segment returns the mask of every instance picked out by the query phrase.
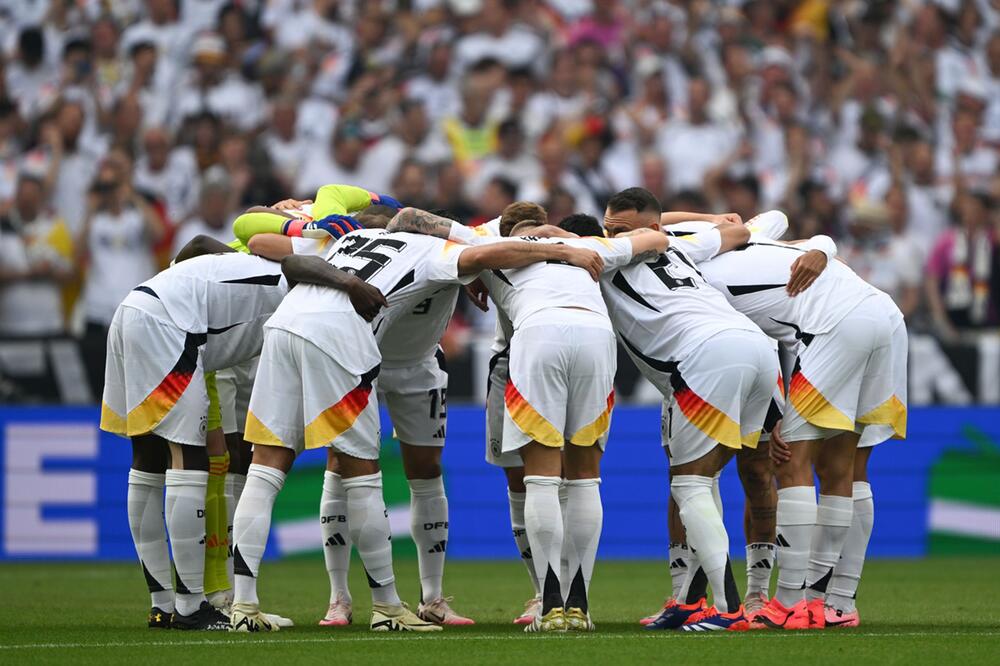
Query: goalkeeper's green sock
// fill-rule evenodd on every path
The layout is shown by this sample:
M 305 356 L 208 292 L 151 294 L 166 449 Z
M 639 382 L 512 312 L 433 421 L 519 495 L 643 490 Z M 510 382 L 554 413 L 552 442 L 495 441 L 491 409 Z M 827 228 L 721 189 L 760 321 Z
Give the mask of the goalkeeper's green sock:
M 230 588 L 226 568 L 228 553 L 227 529 L 228 517 L 225 501 L 225 481 L 229 463 L 229 456 L 228 452 L 221 456 L 209 456 L 209 467 L 210 467 L 206 500 L 205 592 L 209 594 L 225 590 Z

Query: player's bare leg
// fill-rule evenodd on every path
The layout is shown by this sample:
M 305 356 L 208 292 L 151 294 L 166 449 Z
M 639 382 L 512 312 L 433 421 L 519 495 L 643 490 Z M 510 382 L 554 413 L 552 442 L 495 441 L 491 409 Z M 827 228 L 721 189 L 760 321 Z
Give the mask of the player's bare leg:
M 448 502 L 446 498 L 441 465 L 442 447 L 416 446 L 401 441 L 400 446 L 405 474 L 409 484 L 411 497 L 411 535 L 417 547 L 418 561 L 421 583 L 421 597 L 417 615 L 425 620 L 444 625 L 472 625 L 474 621 L 455 613 L 449 606 L 450 597 L 445 597 L 443 591 L 443 577 L 448 537 Z
M 564 538 L 563 519 L 559 499 L 562 465 L 560 449 L 531 441 L 520 449 L 525 471 L 524 481 L 526 490 L 525 513 L 525 525 L 535 564 L 536 574 L 542 584 L 542 605 L 539 613 L 525 630 L 530 632 L 541 631 L 565 631 L 566 625 L 560 578 L 562 542 Z
M 761 441 L 755 449 L 743 449 L 737 455 L 737 468 L 745 495 L 745 506 L 744 525 L 747 544 L 746 548 L 747 564 L 747 587 L 744 599 L 744 609 L 749 619 L 769 601 L 770 581 L 775 559 L 776 517 L 777 492 L 775 485 L 773 467 L 769 453 L 770 442 Z
M 206 519 L 206 496 L 209 472 L 207 447 L 169 443 L 170 466 L 165 475 L 166 495 L 164 512 L 176 574 L 175 612 L 171 624 L 174 629 L 228 630 L 228 618 L 208 603 L 204 592 Z
M 729 542 L 720 511 L 713 494 L 715 478 L 733 455 L 733 449 L 718 444 L 712 451 L 696 460 L 671 467 L 671 493 L 678 506 L 691 548 L 697 552 L 700 565 L 713 592 L 715 606 L 693 616 L 682 628 L 703 630 L 714 629 L 740 630 L 748 628 L 728 554 Z
M 563 520 L 564 526 L 564 544 L 562 549 L 566 559 L 565 576 L 569 579 L 561 582 L 566 590 L 564 605 L 567 629 L 575 631 L 592 631 L 596 628 L 590 618 L 589 607 L 589 587 L 592 576 L 603 523 L 603 507 L 600 494 L 600 462 L 603 452 L 596 442 L 589 446 L 567 444 L 564 450 L 564 468 L 565 478 L 563 482 L 566 498 Z
M 169 628 L 171 617 L 174 611 L 174 592 L 171 577 L 170 558 L 164 521 L 164 494 L 165 476 L 169 463 L 169 453 L 167 442 L 155 434 L 132 437 L 132 462 L 128 478 L 127 512 L 130 530 L 151 598 L 151 608 L 148 620 L 149 628 Z
M 853 516 L 853 481 L 855 473 L 854 461 L 860 436 L 853 432 L 843 432 L 823 442 L 815 453 L 814 464 L 819 483 L 819 493 L 816 523 L 813 533 L 805 593 L 810 613 L 810 628 L 822 628 L 825 624 L 824 600 L 829 582 L 848 536 Z
M 855 602 L 864 562 L 865 555 L 872 531 L 874 519 L 874 509 L 872 492 L 868 479 L 867 467 L 873 447 L 857 448 L 855 456 L 852 495 L 854 511 L 847 539 L 833 573 L 828 589 L 825 612 L 825 624 L 829 627 L 850 627 L 860 625 L 860 620 Z
M 330 596 L 328 609 L 323 619 L 318 622 L 322 626 L 346 626 L 353 621 L 352 597 L 349 589 L 348 578 L 351 553 L 353 543 L 348 522 L 347 495 L 341 475 L 336 453 L 333 449 L 327 449 L 327 462 L 322 491 L 320 509 L 320 523 L 323 545 L 324 559 L 330 582 Z

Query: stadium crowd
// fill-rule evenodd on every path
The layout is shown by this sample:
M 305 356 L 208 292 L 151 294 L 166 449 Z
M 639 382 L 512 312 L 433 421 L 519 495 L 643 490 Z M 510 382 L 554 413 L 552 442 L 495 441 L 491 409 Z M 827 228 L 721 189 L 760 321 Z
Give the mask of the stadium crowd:
M 611 193 L 638 184 L 655 193 L 667 210 L 733 211 L 747 219 L 765 209 L 786 210 L 794 238 L 828 233 L 854 271 L 895 298 L 912 332 L 913 370 L 929 377 L 912 401 L 975 399 L 946 362 L 943 346 L 993 338 L 1000 323 L 1000 217 L 994 205 L 1000 195 L 1000 2 L 993 0 L 824 1 L 408 0 L 375 3 L 345 0 L 3 0 L 0 5 L 0 334 L 5 339 L 78 337 L 93 397 L 102 393 L 106 331 L 116 307 L 132 287 L 155 274 L 184 243 L 199 233 L 230 240 L 232 219 L 250 205 L 312 195 L 324 183 L 346 183 L 390 193 L 410 206 L 446 210 L 473 225 L 489 220 L 516 199 L 538 201 L 555 221 L 577 211 L 600 216 Z M 450 360 L 489 344 L 494 324 L 471 308 L 460 306 L 445 342 Z M 25 358 L 0 354 L 0 377 Z M 31 394 L 5 387 L 11 399 Z

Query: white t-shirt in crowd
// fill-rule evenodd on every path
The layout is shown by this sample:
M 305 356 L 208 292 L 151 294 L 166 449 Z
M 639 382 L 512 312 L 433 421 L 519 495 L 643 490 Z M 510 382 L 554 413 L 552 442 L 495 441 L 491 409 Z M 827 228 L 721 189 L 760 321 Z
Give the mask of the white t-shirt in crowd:
M 157 272 L 145 222 L 139 209 L 127 206 L 117 215 L 102 210 L 93 214 L 88 236 L 84 239 L 89 251 L 89 260 L 83 292 L 83 307 L 86 321 L 106 325 L 110 324 L 117 307 L 134 287 L 153 276 Z

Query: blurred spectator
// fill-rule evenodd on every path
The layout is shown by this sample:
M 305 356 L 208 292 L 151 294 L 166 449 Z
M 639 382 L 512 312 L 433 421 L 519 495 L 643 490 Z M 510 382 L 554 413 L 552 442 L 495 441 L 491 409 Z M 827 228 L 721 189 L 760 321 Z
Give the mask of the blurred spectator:
M 198 169 L 193 151 L 186 147 L 173 147 L 169 133 L 163 128 L 153 127 L 143 132 L 142 143 L 143 151 L 141 157 L 137 160 L 133 180 L 136 188 L 153 195 L 165 202 L 168 215 L 173 224 L 180 223 L 192 212 L 198 199 Z
M 518 121 L 509 118 L 500 124 L 497 131 L 498 147 L 496 153 L 485 158 L 473 178 L 469 180 L 467 190 L 470 198 L 475 199 L 480 195 L 488 182 L 497 177 L 504 178 L 519 187 L 525 183 L 537 178 L 540 174 L 538 162 L 526 149 L 524 134 Z
M 33 174 L 44 199 L 76 238 L 80 236 L 96 171 L 107 154 L 113 163 L 135 158 L 133 185 L 183 238 L 246 206 L 294 196 L 311 197 L 323 183 L 342 182 L 392 194 L 409 204 L 445 209 L 466 223 L 484 220 L 513 195 L 547 204 L 554 220 L 578 211 L 599 215 L 609 193 L 641 183 L 671 208 L 739 212 L 744 218 L 773 207 L 789 213 L 789 238 L 829 233 L 852 255 L 852 263 L 888 291 L 919 326 L 920 298 L 912 311 L 911 254 L 923 264 L 936 246 L 938 317 L 975 339 L 998 323 L 983 302 L 985 239 L 996 235 L 995 221 L 971 225 L 967 192 L 1000 198 L 1000 4 L 986 0 L 888 2 L 681 2 L 674 0 L 425 0 L 392 3 L 331 0 L 140 0 L 57 2 L 8 2 L 0 32 L 0 214 L 14 214 L 21 174 Z M 134 217 L 137 211 L 125 202 L 119 216 Z M 104 202 L 101 215 L 119 219 Z
M 688 110 L 686 118 L 673 120 L 664 126 L 658 140 L 660 150 L 666 161 L 671 187 L 675 190 L 700 188 L 707 172 L 729 156 L 739 141 L 739 131 L 712 120 L 707 115 L 710 89 L 705 79 L 692 79 L 688 87 Z
M 235 212 L 232 207 L 234 201 L 230 179 L 222 167 L 213 167 L 207 171 L 201 183 L 198 208 L 193 216 L 178 227 L 174 235 L 172 255 L 176 255 L 190 240 L 199 235 L 206 235 L 226 244 L 233 239 L 232 222 Z
M 928 264 L 925 291 L 931 317 L 938 334 L 948 341 L 956 341 L 960 331 L 995 326 L 999 323 L 997 298 L 1000 293 L 1000 263 L 998 263 L 996 230 L 991 221 L 993 203 L 987 194 L 966 193 L 959 195 L 956 206 L 959 225 L 943 233 L 933 247 Z
M 915 311 L 919 303 L 922 277 L 922 254 L 917 250 L 911 237 L 905 233 L 908 213 L 905 195 L 902 188 L 897 186 L 888 191 L 885 204 L 865 200 L 859 202 L 853 207 L 849 217 L 848 236 L 840 242 L 839 256 L 860 276 L 874 286 L 890 295 L 905 316 L 910 317 Z
M 42 177 L 24 173 L 19 178 L 12 207 L 0 219 L 0 336 L 49 336 L 63 333 L 65 328 L 63 315 L 62 286 L 74 276 L 73 266 L 72 239 L 66 224 L 45 207 L 44 184 Z
M 89 192 L 86 216 L 77 245 L 79 259 L 86 271 L 82 300 L 85 328 L 82 340 L 82 348 L 93 395 L 100 396 L 103 391 L 107 331 L 117 306 L 133 288 L 153 275 L 157 270 L 153 248 L 164 236 L 164 227 L 159 217 L 132 187 L 130 176 L 131 164 L 122 153 L 113 153 L 101 163 Z

